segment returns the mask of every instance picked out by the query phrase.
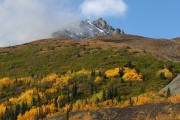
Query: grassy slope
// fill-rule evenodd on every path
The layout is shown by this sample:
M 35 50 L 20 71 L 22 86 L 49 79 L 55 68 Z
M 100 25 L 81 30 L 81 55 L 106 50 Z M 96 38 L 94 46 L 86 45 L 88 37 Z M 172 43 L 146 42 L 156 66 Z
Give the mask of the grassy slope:
M 132 56 L 137 53 L 128 53 L 126 49 L 123 50 L 125 51 L 114 52 L 114 50 L 108 49 L 109 50 L 104 50 L 97 48 L 86 48 L 81 45 L 78 45 L 66 47 L 60 47 L 57 45 L 39 45 L 33 46 L 27 45 L 26 47 L 22 48 L 11 48 L 9 52 L 5 53 L 1 52 L 0 55 L 0 77 L 7 77 L 5 76 L 14 77 L 27 77 L 33 74 L 40 76 L 46 75 L 50 73 L 56 72 L 59 73 L 65 71 L 69 69 L 78 70 L 83 68 L 92 69 L 97 69 L 101 66 L 104 66 L 108 68 L 112 68 L 115 66 L 122 66 L 128 62 L 129 60 L 133 62 L 136 66 L 141 68 L 142 70 L 143 68 L 145 73 L 146 68 L 153 69 L 157 69 L 164 66 L 166 64 L 168 65 L 173 64 L 176 70 L 180 67 L 179 63 L 166 62 L 157 60 L 151 56 L 147 54 L 144 55 L 146 56 L 135 57 Z M 81 57 L 78 56 L 79 53 Z
M 168 81 L 157 80 L 156 73 L 157 71 L 165 66 L 167 67 L 171 65 L 174 66 L 173 71 L 178 71 L 180 67 L 180 63 L 175 63 L 168 61 L 162 61 L 158 60 L 151 55 L 147 53 L 141 54 L 140 56 L 138 52 L 129 52 L 127 48 L 112 49 L 110 48 L 105 50 L 98 47 L 85 47 L 80 44 L 65 46 L 60 46 L 60 44 L 41 44 L 37 45 L 25 45 L 25 47 L 17 47 L 9 48 L 10 50 L 7 54 L 1 53 L 0 56 L 0 77 L 9 77 L 13 78 L 20 77 L 28 77 L 32 75 L 34 76 L 34 79 L 41 79 L 42 77 L 52 73 L 64 74 L 67 71 L 71 69 L 77 71 L 82 69 L 95 70 L 101 68 L 105 69 L 105 70 L 125 65 L 128 61 L 132 61 L 132 63 L 136 69 L 139 69 L 143 76 L 144 82 L 140 84 L 138 83 L 133 83 L 134 85 L 128 90 L 128 94 L 137 95 L 146 91 L 151 91 L 153 90 L 158 91 L 163 87 L 168 84 Z

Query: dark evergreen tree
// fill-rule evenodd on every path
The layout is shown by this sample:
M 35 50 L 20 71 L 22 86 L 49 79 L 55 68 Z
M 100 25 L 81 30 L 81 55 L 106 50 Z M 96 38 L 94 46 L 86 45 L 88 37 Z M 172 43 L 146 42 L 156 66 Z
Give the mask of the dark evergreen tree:
M 70 95 L 69 86 L 67 86 L 67 103 L 70 103 Z
M 140 69 L 139 68 L 135 68 L 136 72 L 139 74 L 140 73 Z
M 125 83 L 123 79 L 124 78 L 120 78 L 120 83 Z
M 93 95 L 94 87 L 93 83 L 91 81 L 89 84 L 89 95 Z
M 119 67 L 119 72 L 118 72 L 121 79 L 123 77 L 124 73 L 124 68 L 121 70 Z
M 72 91 L 72 95 L 74 102 L 77 98 L 77 85 L 76 80 L 73 85 Z
M 103 73 L 103 80 L 106 80 L 107 78 L 107 77 L 105 73 Z
M 3 120 L 8 120 L 8 116 L 9 112 L 8 114 L 8 108 L 6 107 L 3 117 Z
M 96 98 L 95 104 L 98 104 L 100 100 L 98 99 L 100 98 Z
M 97 86 L 94 86 L 94 89 L 95 93 L 99 93 L 98 92 Z
M 160 79 L 165 80 L 167 79 L 164 74 L 164 73 L 161 72 L 160 75 Z
M 169 88 L 168 87 L 166 94 L 167 99 L 171 94 L 171 92 Z
M 129 99 L 130 106 L 133 106 L 133 101 L 131 97 Z
M 169 71 L 172 72 L 173 72 L 173 69 L 175 66 L 171 64 L 171 65 L 168 66 Z
M 106 93 L 104 89 L 103 92 L 102 101 L 105 101 L 106 99 Z
M 100 70 L 99 72 L 99 76 L 102 76 L 102 72 Z
M 129 84 L 130 88 L 132 86 L 132 82 L 130 80 Z
M 70 113 L 69 109 L 67 109 L 66 114 L 66 120 L 69 120 L 69 113 Z
M 108 90 L 107 94 L 107 98 L 110 99 L 114 98 L 113 97 L 113 89 L 112 88 L 114 87 L 110 87 Z
M 121 102 L 121 95 L 119 93 L 117 96 L 117 101 L 120 102 Z
M 39 95 L 38 93 L 37 98 L 36 106 L 39 106 L 37 107 L 41 106 L 41 100 Z
M 32 97 L 32 102 L 31 106 L 28 106 L 30 108 L 32 106 L 35 106 L 36 105 L 36 101 L 34 97 Z
M 129 62 L 124 66 L 129 68 L 132 69 L 133 67 L 132 62 L 131 61 L 127 61 Z
M 92 69 L 91 76 L 93 77 L 97 76 L 96 75 L 95 71 L 93 70 Z
M 118 96 L 118 92 L 117 85 L 114 89 L 114 97 L 117 97 Z

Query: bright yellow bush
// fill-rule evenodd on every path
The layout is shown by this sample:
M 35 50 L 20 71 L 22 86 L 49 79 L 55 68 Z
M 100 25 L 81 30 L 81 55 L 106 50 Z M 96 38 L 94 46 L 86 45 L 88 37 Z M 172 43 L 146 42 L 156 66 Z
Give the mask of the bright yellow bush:
M 83 74 L 88 75 L 92 72 L 89 70 L 83 69 L 79 71 L 74 74 Z
M 94 93 L 90 100 L 91 103 L 95 103 L 98 97 L 99 100 L 102 100 L 103 96 L 103 91 L 101 91 L 99 92 L 95 94 Z
M 123 68 L 115 68 L 113 69 L 107 70 L 105 73 L 108 78 L 117 77 L 119 76 L 119 72 L 123 70 L 124 76 L 123 74 L 123 79 L 126 81 L 134 81 L 132 82 L 137 81 L 143 82 L 142 81 L 142 75 L 137 73 L 135 69 Z
M 26 114 L 21 115 L 23 114 L 18 115 L 18 120 L 31 120 L 42 119 L 43 117 L 41 116 L 46 116 L 47 114 L 54 113 L 56 112 L 56 108 L 54 104 L 50 104 L 52 105 L 44 105 L 40 107 L 34 108 L 33 108 L 30 110 L 26 112 L 24 113 Z
M 56 83 L 53 84 L 53 86 L 64 84 L 66 85 L 70 82 L 69 81 L 72 77 L 72 75 L 66 75 L 68 74 L 64 75 L 61 75 L 61 77 L 56 79 Z
M 59 77 L 56 73 L 52 73 L 54 74 L 51 74 L 41 80 L 41 83 L 49 82 L 53 82 L 57 80 L 56 79 Z
M 95 83 L 100 83 L 102 80 L 103 79 L 99 76 L 97 76 L 95 80 Z
M 52 94 L 57 92 L 57 89 L 55 88 L 51 88 L 46 90 L 47 93 L 51 93 Z
M 10 98 L 9 101 L 11 104 L 15 105 L 19 104 L 20 100 L 21 99 L 15 98 Z
M 122 78 L 125 80 L 123 81 L 130 81 L 134 82 L 137 81 L 142 82 L 142 75 L 138 74 L 135 69 L 124 68 L 124 74 Z
M 133 99 L 134 103 L 133 105 L 136 106 L 147 104 L 151 102 L 151 99 L 149 97 L 143 96 L 139 96 Z
M 12 86 L 15 82 L 16 81 L 7 77 L 4 78 L 0 79 L 0 88 L 3 88 Z
M 0 105 L 0 116 L 1 118 L 4 114 L 6 110 L 6 106 L 2 105 Z
M 159 77 L 162 72 L 166 78 L 172 78 L 173 74 L 166 68 L 165 68 L 161 70 L 160 69 L 157 73 L 157 77 L 158 75 Z
M 107 70 L 105 73 L 105 74 L 108 78 L 115 77 L 119 76 L 119 72 L 121 68 L 115 68 L 113 69 Z
M 22 93 L 21 94 L 18 99 L 21 101 L 25 102 L 29 105 L 32 105 L 33 99 L 33 98 L 37 100 L 39 95 L 39 98 L 40 96 L 41 102 L 45 100 L 45 95 L 41 92 L 40 92 L 35 88 L 33 89 L 31 89 L 26 91 Z
M 33 83 L 35 81 L 31 78 L 19 78 L 18 77 L 17 82 L 21 82 L 20 83 L 22 82 L 26 84 Z

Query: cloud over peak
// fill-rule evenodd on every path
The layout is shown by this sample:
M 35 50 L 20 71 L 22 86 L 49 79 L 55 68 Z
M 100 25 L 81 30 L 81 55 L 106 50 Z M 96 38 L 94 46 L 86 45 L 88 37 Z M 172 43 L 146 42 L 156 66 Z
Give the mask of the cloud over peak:
M 88 19 L 111 16 L 116 16 L 121 17 L 126 11 L 127 7 L 123 0 L 79 0 L 75 1 L 73 0 L 0 0 L 0 47 L 9 46 L 20 44 L 32 41 L 32 40 L 41 39 L 45 38 L 50 37 L 51 33 L 59 30 L 74 22 L 78 21 L 82 18 Z
M 86 0 L 81 4 L 80 8 L 81 10 L 81 14 L 87 17 L 91 17 L 96 18 L 101 16 L 102 17 L 112 17 L 116 16 L 114 17 L 119 17 L 123 16 L 126 12 L 127 10 L 127 6 L 123 0 Z

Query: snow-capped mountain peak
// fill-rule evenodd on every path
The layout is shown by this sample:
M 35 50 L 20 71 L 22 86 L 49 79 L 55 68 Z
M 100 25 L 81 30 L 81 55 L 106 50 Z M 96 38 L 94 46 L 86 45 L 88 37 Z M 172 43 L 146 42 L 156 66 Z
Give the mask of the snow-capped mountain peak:
M 52 34 L 53 37 L 58 38 L 67 38 L 78 39 L 76 40 L 92 37 L 97 36 L 101 36 L 115 34 L 122 34 L 123 32 L 123 30 L 118 29 L 114 29 L 112 26 L 108 25 L 106 21 L 104 19 L 100 18 L 95 21 L 85 20 L 72 25 L 69 25 L 66 29 L 59 31 L 56 32 Z

